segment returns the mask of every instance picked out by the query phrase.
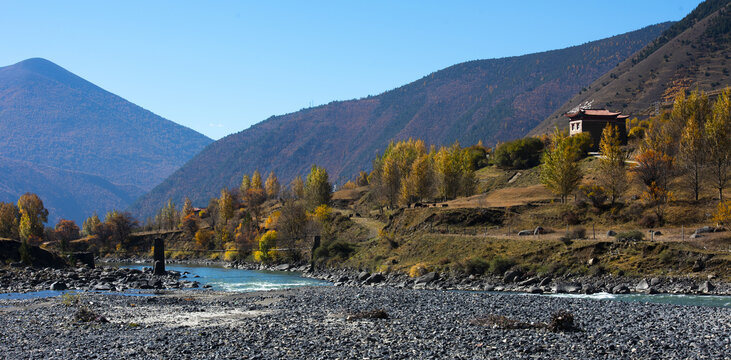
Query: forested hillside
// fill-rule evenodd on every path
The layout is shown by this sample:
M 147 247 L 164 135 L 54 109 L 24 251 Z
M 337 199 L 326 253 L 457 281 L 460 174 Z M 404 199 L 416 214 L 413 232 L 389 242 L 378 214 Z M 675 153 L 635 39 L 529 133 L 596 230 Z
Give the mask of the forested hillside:
M 555 125 L 568 126 L 563 114 L 577 107 L 607 108 L 642 118 L 654 115 L 657 111 L 670 106 L 674 97 L 681 92 L 699 89 L 715 95 L 725 87 L 731 85 L 730 63 L 731 53 L 729 46 L 731 42 L 731 6 L 728 0 L 711 0 L 701 4 L 681 21 L 673 25 L 658 38 L 637 54 L 602 76 L 577 94 L 570 100 L 559 108 L 530 133 L 533 134 L 548 133 Z
M 450 144 L 456 140 L 470 144 L 481 140 L 488 145 L 523 136 L 575 93 L 649 43 L 672 24 L 664 23 L 621 35 L 564 49 L 514 57 L 466 62 L 435 72 L 409 84 L 376 96 L 356 100 L 336 102 L 286 115 L 273 117 L 241 132 L 225 137 L 207 148 L 139 201 L 132 209 L 141 217 L 151 216 L 168 198 L 180 204 L 184 196 L 189 195 L 198 206 L 205 204 L 224 187 L 238 186 L 243 174 L 258 169 L 264 173 L 275 171 L 284 183 L 305 172 L 314 163 L 326 167 L 336 183 L 342 183 L 362 170 L 371 168 L 370 162 L 376 152 L 384 150 L 389 141 L 415 137 L 434 144 Z
M 98 87 L 47 60 L 37 58 L 0 68 L 0 157 L 24 163 L 28 168 L 27 178 L 15 173 L 3 174 L 3 181 L 15 180 L 12 190 L 17 193 L 0 195 L 0 201 L 12 201 L 25 191 L 34 191 L 40 194 L 61 192 L 65 189 L 76 189 L 65 196 L 67 201 L 57 204 L 51 217 L 73 217 L 81 211 L 88 214 L 94 210 L 109 210 L 108 205 L 127 207 L 142 190 L 149 190 L 212 141 L 203 135 L 158 116 Z M 80 185 L 85 182 L 83 174 L 106 180 L 124 193 L 111 202 L 89 187 Z M 55 181 L 46 181 L 35 176 L 45 171 L 45 167 L 76 174 L 65 179 L 62 185 Z

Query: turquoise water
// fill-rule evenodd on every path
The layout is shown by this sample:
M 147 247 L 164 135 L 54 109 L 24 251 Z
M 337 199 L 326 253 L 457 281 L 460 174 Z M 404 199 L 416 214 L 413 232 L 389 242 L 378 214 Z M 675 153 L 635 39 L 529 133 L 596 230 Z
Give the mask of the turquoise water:
M 175 264 L 168 264 L 165 268 L 183 273 L 188 272 L 183 279 L 193 281 L 197 281 L 202 285 L 211 285 L 211 290 L 239 292 L 283 289 L 304 286 L 327 286 L 332 284 L 326 281 L 301 277 L 300 274 L 289 272 L 278 272 L 245 270 L 220 267 Z M 731 308 L 731 296 L 674 295 L 664 294 L 645 295 L 641 294 L 616 294 L 600 293 L 588 295 L 584 294 L 537 294 L 509 293 L 527 296 L 539 296 L 612 301 L 659 303 L 663 304 L 709 306 Z M 0 300 L 39 298 L 57 296 L 70 291 L 48 291 L 0 294 Z M 155 295 L 149 291 L 129 290 L 120 294 L 125 295 L 136 296 Z M 138 269 L 148 266 L 147 264 L 119 264 L 115 266 Z M 508 294 L 499 292 L 490 292 L 495 295 Z M 100 292 L 109 294 L 111 292 Z
M 213 290 L 238 292 L 249 291 L 258 291 L 282 289 L 304 286 L 323 286 L 330 285 L 329 282 L 321 280 L 301 277 L 299 273 L 287 272 L 257 271 L 216 267 L 190 265 L 172 264 L 167 264 L 165 270 L 171 270 L 191 273 L 184 276 L 183 280 L 198 281 L 202 286 L 208 284 Z M 140 269 L 149 265 L 136 264 L 132 265 L 126 264 L 119 267 L 136 269 Z

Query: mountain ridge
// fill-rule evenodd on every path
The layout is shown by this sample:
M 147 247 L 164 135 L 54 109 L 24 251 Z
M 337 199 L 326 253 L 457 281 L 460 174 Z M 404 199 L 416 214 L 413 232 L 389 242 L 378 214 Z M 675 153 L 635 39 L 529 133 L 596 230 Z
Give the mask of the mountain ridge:
M 466 143 L 475 143 L 479 140 L 492 144 L 524 135 L 579 89 L 643 47 L 672 24 L 662 23 L 624 34 L 567 48 L 520 56 L 460 63 L 432 73 L 412 82 L 375 96 L 331 103 L 269 118 L 244 130 L 227 136 L 210 145 L 136 203 L 131 209 L 143 217 L 152 215 L 158 206 L 170 199 L 178 203 L 187 195 L 198 205 L 203 205 L 223 187 L 236 187 L 244 172 L 250 173 L 257 169 L 263 172 L 275 171 L 284 184 L 297 175 L 304 175 L 313 163 L 326 167 L 335 183 L 342 183 L 360 170 L 368 169 L 376 152 L 384 150 L 389 141 L 417 137 L 433 144 L 449 144 L 456 140 Z
M 731 76 L 728 71 L 728 61 L 731 57 L 731 2 L 725 0 L 705 1 L 680 22 L 670 28 L 635 56 L 624 61 L 611 71 L 601 76 L 587 87 L 587 91 L 580 92 L 556 110 L 528 134 L 537 135 L 550 132 L 553 126 L 566 127 L 568 123 L 563 120 L 563 114 L 572 109 L 587 106 L 608 108 L 621 111 L 633 117 L 647 118 L 670 104 L 675 95 L 682 91 L 697 89 L 707 92 L 717 92 L 725 86 L 731 86 Z
M 74 188 L 79 192 L 65 198 L 69 205 L 55 204 L 58 213 L 52 213 L 51 218 L 56 219 L 62 217 L 80 221 L 81 207 L 87 206 L 86 217 L 94 211 L 105 212 L 112 205 L 120 209 L 126 208 L 143 192 L 152 188 L 213 140 L 190 129 L 158 116 L 76 75 L 46 59 L 33 58 L 0 68 L 0 157 L 13 161 L 13 169 L 31 176 L 41 177 L 53 169 L 52 181 L 46 183 L 44 188 L 36 178 L 21 179 L 11 172 L 5 181 L 15 176 L 13 192 L 8 191 L 0 196 L 0 201 L 16 201 L 18 196 L 32 189 L 23 189 L 23 180 L 38 193 L 57 193 L 62 190 L 56 186 L 59 182 L 69 189 Z M 97 206 L 81 198 L 102 193 L 111 199 L 96 199 Z M 90 184 L 88 191 L 71 183 L 67 177 L 78 177 L 79 182 Z M 111 184 L 101 186 L 99 178 Z

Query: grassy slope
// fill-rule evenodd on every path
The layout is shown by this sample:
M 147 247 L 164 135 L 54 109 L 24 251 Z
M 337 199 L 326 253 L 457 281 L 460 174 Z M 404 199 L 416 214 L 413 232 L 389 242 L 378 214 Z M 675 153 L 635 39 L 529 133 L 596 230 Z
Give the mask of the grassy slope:
M 413 265 L 422 264 L 430 269 L 445 271 L 460 269 L 466 260 L 474 258 L 489 260 L 497 256 L 510 258 L 531 271 L 559 275 L 566 272 L 582 274 L 592 271 L 587 265 L 589 258 L 596 258 L 602 268 L 613 273 L 621 272 L 628 275 L 689 275 L 702 277 L 712 273 L 727 280 L 731 279 L 731 233 L 721 233 L 690 241 L 688 237 L 695 227 L 709 224 L 706 215 L 712 212 L 716 202 L 712 200 L 713 192 L 707 189 L 704 201 L 698 203 L 686 201 L 684 194 L 668 208 L 668 217 L 672 223 L 660 229 L 664 234 L 651 241 L 623 244 L 606 235 L 607 230 L 644 230 L 631 218 L 612 219 L 605 213 L 600 213 L 586 209 L 579 214 L 582 225 L 570 227 L 588 227 L 588 239 L 575 240 L 567 246 L 559 240 L 566 225 L 561 215 L 567 210 L 574 209 L 572 205 L 562 205 L 553 201 L 554 197 L 539 185 L 537 168 L 517 171 L 488 167 L 478 171 L 477 175 L 481 189 L 490 190 L 485 194 L 450 201 L 447 208 L 409 209 L 395 212 L 393 220 L 386 224 L 373 219 L 354 219 L 353 227 L 361 226 L 371 237 L 351 243 L 357 248 L 352 257 L 336 265 L 354 268 L 366 268 L 375 271 L 396 271 L 407 272 Z M 430 215 L 460 211 L 454 208 L 477 208 L 482 207 L 510 208 L 512 214 L 501 224 L 482 224 L 475 226 L 466 226 L 458 224 L 429 226 Z M 517 237 L 517 229 L 533 229 L 537 225 L 555 229 L 555 233 L 539 236 Z M 699 258 L 708 259 L 706 271 L 699 273 L 691 273 L 692 264 Z M 588 174 L 596 164 L 595 159 L 585 159 L 581 166 Z M 375 236 L 380 226 L 385 226 L 385 234 Z M 627 197 L 639 193 L 639 188 L 632 188 Z M 629 200 L 623 212 L 632 207 L 633 200 Z M 592 225 L 597 239 L 593 240 Z

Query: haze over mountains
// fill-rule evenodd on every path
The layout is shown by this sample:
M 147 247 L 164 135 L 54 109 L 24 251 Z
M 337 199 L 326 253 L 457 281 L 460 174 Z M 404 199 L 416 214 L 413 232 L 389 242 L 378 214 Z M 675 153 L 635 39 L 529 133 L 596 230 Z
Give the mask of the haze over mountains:
M 95 211 L 103 213 L 114 208 L 124 209 L 141 194 L 152 188 L 212 141 L 204 135 L 165 119 L 110 93 L 45 59 L 33 58 L 13 65 L 0 68 L 0 173 L 0 201 L 15 201 L 24 192 L 36 192 L 51 211 L 50 222 L 54 223 L 59 218 L 68 218 L 80 221 Z
M 391 139 L 420 138 L 431 144 L 448 144 L 457 140 L 467 145 L 482 140 L 489 145 L 523 136 L 584 87 L 648 44 L 672 24 L 663 23 L 628 33 L 564 49 L 507 58 L 471 61 L 446 68 L 406 85 L 379 95 L 357 100 L 335 102 L 289 114 L 270 118 L 241 132 L 230 135 L 212 144 L 137 202 L 132 210 L 142 217 L 150 216 L 169 198 L 179 204 L 186 195 L 199 205 L 204 205 L 224 187 L 236 187 L 244 173 L 274 171 L 284 184 L 297 175 L 304 175 L 313 163 L 326 167 L 334 181 L 342 183 L 360 170 L 370 169 L 370 163 L 376 153 L 383 150 Z
M 532 131 L 533 135 L 548 132 L 556 125 L 567 126 L 562 114 L 578 107 L 604 107 L 642 118 L 653 115 L 655 111 L 670 106 L 673 99 L 681 91 L 697 89 L 714 94 L 731 84 L 731 75 L 729 71 L 731 64 L 731 3 L 727 0 L 711 0 L 700 4 L 695 10 L 664 32 L 660 37 L 639 53 L 625 60 L 616 68 L 605 74 L 574 96 Z

